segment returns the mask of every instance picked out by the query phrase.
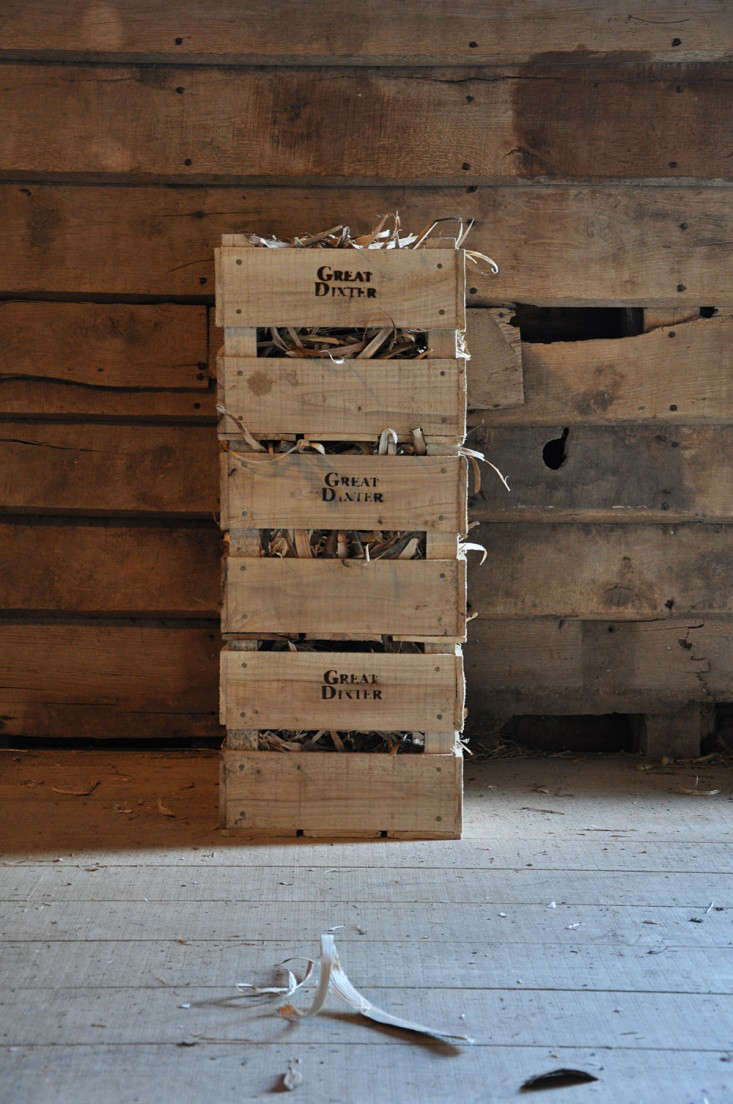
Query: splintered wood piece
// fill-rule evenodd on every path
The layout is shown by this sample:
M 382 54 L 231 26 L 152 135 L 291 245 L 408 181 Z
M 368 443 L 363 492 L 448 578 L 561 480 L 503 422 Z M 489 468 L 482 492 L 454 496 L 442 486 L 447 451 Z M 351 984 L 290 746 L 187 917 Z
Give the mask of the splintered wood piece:
M 375 654 L 352 652 L 244 652 L 225 650 L 221 656 L 222 711 L 221 722 L 230 728 L 272 728 L 297 731 L 316 729 L 355 731 L 438 731 L 462 726 L 463 700 L 463 672 L 460 651 L 433 655 L 417 654 Z
M 459 752 L 439 756 L 317 753 L 243 752 L 225 749 L 222 754 L 221 779 L 225 825 L 253 836 L 372 837 L 459 839 L 461 820 L 462 758 Z
M 459 250 L 390 250 L 346 251 L 311 249 L 259 249 L 223 246 L 217 252 L 217 324 L 224 327 L 279 326 L 391 326 L 417 328 L 438 327 L 461 328 L 465 327 L 465 298 L 464 253 Z
M 522 347 L 520 329 L 510 324 L 511 310 L 469 310 L 467 317 L 467 345 L 471 358 L 468 363 L 469 403 L 472 409 L 480 408 L 495 409 L 524 404 L 524 388 L 522 362 Z
M 274 456 L 251 453 L 244 456 L 222 453 L 222 490 L 221 527 L 240 525 L 263 528 L 316 528 L 344 530 L 435 530 L 453 533 L 467 531 L 467 462 L 461 457 L 441 457 L 325 455 L 313 452 Z
M 275 558 L 250 559 L 232 556 L 227 559 L 222 624 L 222 632 L 337 632 L 394 633 L 418 640 L 431 637 L 459 642 L 465 635 L 465 562 L 386 559 L 369 562 L 354 560 Z
M 401 440 L 407 437 L 418 425 L 426 435 L 438 435 L 462 440 L 465 433 L 466 370 L 456 359 L 395 361 L 347 359 L 341 365 L 332 360 L 261 358 L 257 361 L 226 356 L 219 358 L 217 373 L 225 388 L 227 409 L 243 420 L 251 434 L 276 437 L 282 434 L 303 433 L 317 438 L 324 435 L 355 439 L 377 436 L 387 426 L 394 429 Z

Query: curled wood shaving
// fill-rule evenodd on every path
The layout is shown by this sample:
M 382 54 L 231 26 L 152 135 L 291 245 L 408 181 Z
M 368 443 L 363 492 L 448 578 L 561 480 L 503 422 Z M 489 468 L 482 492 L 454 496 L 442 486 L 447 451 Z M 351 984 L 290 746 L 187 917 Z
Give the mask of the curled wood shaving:
M 333 934 L 323 933 L 321 937 L 321 948 L 318 987 L 310 1007 L 304 1010 L 299 1009 L 289 1001 L 278 1008 L 278 1013 L 291 1022 L 317 1015 L 323 1008 L 330 992 L 336 995 L 354 1012 L 371 1021 L 417 1034 L 423 1035 L 453 1044 L 473 1044 L 474 1040 L 465 1034 L 447 1032 L 396 1016 L 376 1006 L 359 992 L 353 985 L 341 965 Z M 304 984 L 305 978 L 293 988 L 289 986 L 284 995 L 290 997 Z

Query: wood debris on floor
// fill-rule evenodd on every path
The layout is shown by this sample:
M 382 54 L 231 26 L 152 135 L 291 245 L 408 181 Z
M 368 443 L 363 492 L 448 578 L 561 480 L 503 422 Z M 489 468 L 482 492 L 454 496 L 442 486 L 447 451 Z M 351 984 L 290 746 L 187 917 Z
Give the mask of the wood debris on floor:
M 681 1104 L 728 1099 L 733 1076 L 731 914 L 733 907 L 733 789 L 730 772 L 714 762 L 650 764 L 643 772 L 634 756 L 495 760 L 467 765 L 465 835 L 461 841 L 252 842 L 218 828 L 216 754 L 210 753 L 15 751 L 0 752 L 0 943 L 3 965 L 0 1095 L 18 1102 L 134 1100 L 181 1101 L 265 1101 L 273 1091 L 293 1091 L 301 1102 L 510 1101 L 532 1091 L 541 1096 L 543 1079 L 568 1069 L 598 1079 L 572 1085 L 557 1074 L 551 1100 L 656 1100 Z M 273 986 L 276 966 L 291 956 L 310 957 L 321 933 L 333 930 L 350 979 L 368 1000 L 396 1015 L 476 1040 L 462 1048 L 370 1022 L 329 1000 L 319 1016 L 292 1025 L 276 1014 L 276 1005 L 251 1003 L 244 985 Z

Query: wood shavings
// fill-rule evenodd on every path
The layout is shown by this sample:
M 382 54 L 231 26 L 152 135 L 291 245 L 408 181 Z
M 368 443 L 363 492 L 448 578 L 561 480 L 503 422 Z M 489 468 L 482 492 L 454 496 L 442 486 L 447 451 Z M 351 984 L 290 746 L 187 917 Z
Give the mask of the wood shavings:
M 321 952 L 318 988 L 310 1008 L 301 1011 L 289 1002 L 278 1009 L 279 1014 L 292 1022 L 318 1014 L 322 1009 L 328 995 L 331 991 L 348 1005 L 352 1011 L 374 1022 L 430 1037 L 454 1044 L 472 1044 L 474 1040 L 465 1035 L 446 1032 L 395 1016 L 377 1007 L 355 989 L 341 966 L 333 935 L 324 932 L 321 936 Z
M 89 796 L 98 788 L 101 783 L 100 780 L 96 780 L 87 787 L 79 790 L 73 789 L 69 789 L 55 786 L 51 787 L 52 791 L 59 794 L 77 797 L 84 797 Z
M 287 1091 L 292 1091 L 298 1087 L 303 1083 L 303 1076 L 299 1069 L 296 1068 L 301 1059 L 297 1058 L 292 1060 L 288 1064 L 288 1070 L 283 1076 L 283 1086 Z
M 165 805 L 160 797 L 158 797 L 157 802 L 157 810 L 160 815 L 171 818 L 175 818 L 177 814 L 171 809 L 166 805 Z

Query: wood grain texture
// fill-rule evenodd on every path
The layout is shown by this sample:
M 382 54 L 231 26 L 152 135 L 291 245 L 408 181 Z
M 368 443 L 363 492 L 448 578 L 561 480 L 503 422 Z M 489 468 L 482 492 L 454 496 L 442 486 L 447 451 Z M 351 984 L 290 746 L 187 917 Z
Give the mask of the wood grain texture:
M 511 310 L 472 310 L 467 313 L 467 344 L 470 360 L 467 366 L 468 382 L 468 405 L 470 409 L 481 408 L 496 409 L 524 403 L 524 394 L 521 335 L 518 327 L 510 325 Z
M 160 514 L 210 516 L 217 508 L 218 476 L 218 452 L 214 427 L 180 426 L 134 426 L 93 424 L 48 424 L 17 421 L 0 426 L 0 511 L 22 513 L 108 513 L 154 515 Z
M 223 749 L 221 783 L 224 793 L 225 825 L 249 835 L 303 835 L 309 837 L 379 837 L 382 833 L 401 838 L 459 838 L 461 833 L 462 754 L 409 755 L 313 753 L 295 755 L 267 752 L 241 752 Z
M 429 530 L 465 534 L 467 527 L 467 462 L 459 456 L 433 457 L 367 456 L 306 453 L 260 459 L 255 454 L 240 454 L 222 453 L 221 527 L 286 528 L 353 530 Z
M 733 482 L 729 476 L 733 459 L 733 426 L 623 425 L 572 426 L 565 440 L 566 458 L 558 469 L 548 467 L 542 455 L 548 442 L 559 439 L 563 423 L 554 427 L 517 426 L 476 429 L 469 435 L 469 445 L 484 452 L 508 478 L 511 488 L 510 495 L 490 471 L 484 472 L 480 494 L 473 502 L 472 517 L 477 520 L 570 521 L 599 521 L 618 523 L 636 521 L 733 520 Z
M 651 62 L 586 52 L 584 65 L 564 52 L 539 54 L 515 69 L 358 69 L 120 67 L 5 62 L 0 108 L 15 126 L 0 133 L 0 157 L 6 179 L 48 174 L 132 180 L 212 180 L 225 182 L 293 179 L 445 182 L 466 179 L 469 183 L 532 179 L 731 179 L 727 124 L 729 69 L 724 62 Z M 632 130 L 625 125 L 632 110 L 637 124 Z
M 481 715 L 585 714 L 671 712 L 686 702 L 728 701 L 733 693 L 733 620 L 729 618 L 674 618 L 664 621 L 571 621 L 552 619 L 495 620 L 481 617 L 472 623 L 469 643 L 464 647 L 470 717 L 480 720 Z
M 471 425 L 544 424 L 599 424 L 619 422 L 655 421 L 686 424 L 701 422 L 730 423 L 733 419 L 733 316 L 729 309 L 714 317 L 666 325 L 643 335 L 619 339 L 523 344 L 524 406 L 515 408 L 476 412 L 468 419 Z M 490 405 L 472 383 L 473 358 L 469 365 L 469 406 Z M 479 343 L 476 356 L 481 372 L 481 383 L 488 379 L 484 365 L 484 345 Z M 483 312 L 469 311 L 469 336 L 473 318 Z
M 733 236 L 733 206 L 730 188 L 636 186 L 479 188 L 468 195 L 464 187 L 406 190 L 401 188 L 299 189 L 290 187 L 237 189 L 189 187 L 161 189 L 28 183 L 0 185 L 0 197 L 5 215 L 0 231 L 0 291 L 185 296 L 214 295 L 213 251 L 223 233 L 246 229 L 270 232 L 286 237 L 332 225 L 335 219 L 347 220 L 354 230 L 368 231 L 384 211 L 399 209 L 404 226 L 422 227 L 435 218 L 457 213 L 480 220 L 469 240 L 472 247 L 493 255 L 502 266 L 498 277 L 483 277 L 469 270 L 472 303 L 530 302 L 539 305 L 733 305 L 733 278 L 726 263 L 728 242 Z
M 309 63 L 320 65 L 475 64 L 518 61 L 549 52 L 567 52 L 571 62 L 575 52 L 623 51 L 666 60 L 725 58 L 732 29 L 727 0 L 696 0 L 681 7 L 669 0 L 648 0 L 631 16 L 623 0 L 608 0 L 573 12 L 572 20 L 550 0 L 526 0 L 485 5 L 474 0 L 446 4 L 443 0 L 404 0 L 397 12 L 391 0 L 372 0 L 369 7 L 326 0 L 314 8 L 289 0 L 251 0 L 244 20 L 238 0 L 222 0 L 214 10 L 202 0 L 181 0 L 173 10 L 167 0 L 113 0 L 92 6 L 84 0 L 71 0 L 62 6 L 52 0 L 4 0 L 2 57 L 143 60 L 174 62 Z M 38 26 L 44 29 L 39 42 Z
M 2 736 L 42 737 L 48 739 L 186 739 L 216 736 L 219 732 L 215 713 L 219 644 L 215 628 L 166 627 L 152 625 L 0 623 L 0 715 Z
M 346 360 L 340 366 L 331 361 L 266 358 L 256 361 L 233 357 L 218 357 L 217 383 L 227 410 L 244 421 L 252 434 L 263 436 L 296 433 L 313 435 L 341 433 L 344 439 L 376 439 L 387 426 L 394 429 L 400 439 L 409 439 L 412 429 L 419 426 L 427 437 L 437 435 L 462 441 L 465 431 L 466 372 L 461 362 L 446 360 L 401 361 L 397 372 L 393 361 Z
M 487 548 L 489 566 L 471 572 L 470 604 L 472 612 L 488 618 L 561 617 L 607 620 L 631 620 L 733 613 L 733 559 L 729 526 L 707 524 L 652 525 L 538 524 L 512 522 L 499 525 L 483 524 L 471 535 Z
M 430 637 L 456 641 L 465 638 L 465 561 L 431 560 L 356 560 L 249 558 L 230 556 L 224 561 L 226 575 L 221 630 L 226 633 L 247 632 L 279 632 L 397 634 L 419 640 Z
M 324 249 L 260 249 L 222 245 L 216 252 L 216 323 L 224 327 L 289 326 L 387 326 L 448 329 L 465 328 L 465 264 L 463 252 L 455 249 L 438 249 L 349 252 L 340 255 Z
M 121 522 L 53 521 L 28 524 L 20 522 L 0 524 L 0 606 L 8 613 L 17 612 L 138 615 L 152 617 L 169 615 L 211 619 L 217 616 L 219 602 L 218 585 L 220 547 L 215 526 L 169 528 L 159 524 L 128 526 Z
M 413 1096 L 442 1104 L 455 1101 L 458 1069 L 461 1096 L 471 1100 L 514 1101 L 523 1079 L 561 1064 L 589 1070 L 600 1079 L 588 1091 L 602 1104 L 636 1099 L 681 1104 L 729 1095 L 728 1029 L 731 976 L 728 913 L 705 912 L 709 901 L 727 901 L 730 887 L 716 872 L 729 869 L 731 808 L 727 770 L 704 765 L 704 782 L 723 790 L 717 797 L 695 799 L 675 791 L 693 780 L 699 766 L 637 772 L 627 757 L 495 761 L 467 765 L 466 837 L 462 841 L 284 842 L 244 846 L 241 836 L 216 830 L 215 754 L 65 753 L 7 752 L 0 783 L 5 896 L 2 928 L 6 1043 L 2 1072 L 11 1096 L 35 1101 L 54 1096 L 87 1104 L 104 1098 L 146 1100 L 152 1082 L 161 1101 L 210 1098 L 214 1070 L 218 1102 L 268 1099 L 294 1057 L 305 1075 L 299 1098 L 311 1104 L 343 1100 L 345 1084 L 354 1100 L 386 1104 L 403 1099 L 406 1083 Z M 292 955 L 313 955 L 320 932 L 339 922 L 337 941 L 348 976 L 375 1001 L 396 1012 L 477 1036 L 480 1042 L 453 1058 L 347 1017 L 323 1016 L 275 1042 L 271 1016 L 239 995 L 235 981 L 273 984 L 273 965 Z M 539 781 L 552 791 L 540 801 L 563 815 L 526 811 Z M 102 783 L 88 799 L 55 792 L 86 787 L 93 778 Z M 161 816 L 158 798 L 177 816 Z
M 461 656 L 453 654 L 410 655 L 326 652 L 310 653 L 248 652 L 224 651 L 221 656 L 222 724 L 229 728 L 304 730 L 322 729 L 378 731 L 439 731 L 462 728 L 464 687 Z
M 209 393 L 206 308 L 201 306 L 96 304 L 92 303 L 4 301 L 0 305 L 0 413 L 16 415 L 73 416 L 212 418 L 214 411 L 213 397 Z

